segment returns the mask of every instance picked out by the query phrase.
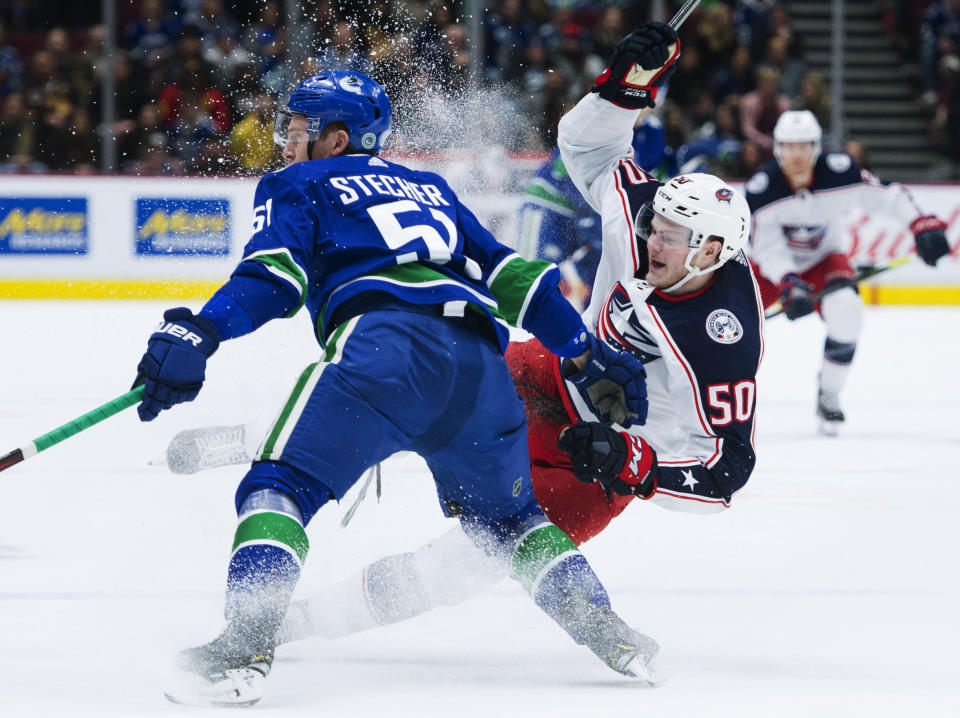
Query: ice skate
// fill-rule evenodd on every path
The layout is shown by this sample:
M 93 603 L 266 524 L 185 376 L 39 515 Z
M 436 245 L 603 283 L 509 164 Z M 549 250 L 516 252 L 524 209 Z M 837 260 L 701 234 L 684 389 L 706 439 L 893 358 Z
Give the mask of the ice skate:
M 588 638 L 587 644 L 596 655 L 615 671 L 629 677 L 635 678 L 651 686 L 657 686 L 665 680 L 654 665 L 654 660 L 659 650 L 659 646 L 655 640 L 631 628 L 610 609 L 603 609 L 604 617 L 604 626 Z
M 655 640 L 632 629 L 609 607 L 594 605 L 581 596 L 570 596 L 558 612 L 558 622 L 580 642 L 585 645 L 607 665 L 616 672 L 639 680 L 650 686 L 657 686 L 665 680 L 652 663 L 660 648 Z
M 245 425 L 241 425 L 198 428 L 181 431 L 173 438 L 168 446 L 166 458 L 169 469 L 176 474 L 189 474 L 208 469 L 229 465 L 248 463 L 251 459 L 245 447 Z
M 257 703 L 262 696 L 264 682 L 271 669 L 274 653 L 272 647 L 262 651 L 244 650 L 237 647 L 237 642 L 228 638 L 225 633 L 209 643 L 181 651 L 176 658 L 176 674 L 171 687 L 164 693 L 168 700 L 178 704 L 244 707 Z
M 820 420 L 820 430 L 822 434 L 829 436 L 836 436 L 840 426 L 845 420 L 844 414 L 840 408 L 837 394 L 820 389 L 818 393 L 817 415 Z

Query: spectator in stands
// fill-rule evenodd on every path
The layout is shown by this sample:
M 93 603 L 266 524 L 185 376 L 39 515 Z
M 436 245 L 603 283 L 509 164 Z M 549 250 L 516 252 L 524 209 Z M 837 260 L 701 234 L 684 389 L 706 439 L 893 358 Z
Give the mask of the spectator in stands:
M 830 123 L 830 96 L 822 74 L 815 71 L 806 73 L 800 83 L 800 92 L 793 104 L 793 109 L 800 110 L 808 110 L 812 112 L 823 129 L 829 129 Z
M 522 73 L 522 67 L 526 49 L 535 35 L 535 29 L 529 21 L 525 19 L 522 0 L 500 0 L 497 9 L 485 16 L 485 38 L 486 62 L 485 77 L 490 82 L 504 81 L 509 82 L 517 81 Z
M 721 2 L 715 2 L 702 9 L 703 17 L 698 27 L 697 47 L 699 51 L 702 67 L 709 68 L 718 68 L 724 66 L 731 55 L 737 44 L 736 31 L 733 21 L 733 12 L 730 6 Z M 684 46 L 684 51 L 681 56 L 686 53 L 688 48 Z M 675 78 L 672 84 L 676 84 Z
M 939 0 L 931 5 L 924 14 L 921 33 L 921 58 L 924 90 L 923 99 L 924 103 L 931 107 L 938 104 L 939 76 L 939 63 L 943 57 L 956 56 L 960 49 L 960 0 Z
M 162 132 L 155 132 L 150 135 L 146 144 L 141 148 L 136 160 L 127 166 L 127 173 L 139 176 L 174 175 L 182 174 L 184 170 L 183 163 L 168 151 L 169 140 L 166 134 Z
M 354 71 L 366 74 L 370 73 L 370 64 L 368 58 L 357 50 L 358 46 L 358 39 L 353 26 L 349 22 L 342 21 L 336 23 L 326 45 L 322 47 L 317 56 L 319 65 L 325 70 L 339 70 Z
M 603 72 L 606 66 L 605 61 L 590 51 L 586 34 L 580 26 L 574 23 L 569 23 L 562 29 L 559 49 L 554 58 L 556 66 L 564 75 L 569 83 L 568 99 L 574 100 L 582 96 L 586 90 L 592 85 L 596 77 Z
M 35 121 L 28 109 L 22 94 L 13 92 L 5 98 L 0 116 L 0 171 L 5 172 L 25 171 L 35 164 Z
M 90 113 L 85 107 L 76 107 L 71 115 L 68 127 L 70 140 L 66 148 L 65 166 L 71 170 L 76 171 L 86 168 L 85 173 L 92 173 L 99 165 L 100 145 Z
M 757 69 L 757 89 L 743 96 L 741 100 L 741 132 L 745 138 L 756 143 L 768 158 L 772 158 L 773 144 L 773 129 L 779 116 L 791 107 L 790 99 L 779 92 L 780 72 L 774 68 L 765 66 Z
M 151 65 L 172 55 L 175 50 L 180 31 L 180 24 L 174 14 L 168 12 L 165 0 L 141 0 L 138 18 L 125 27 L 123 35 L 124 44 L 134 62 Z
M 230 150 L 240 168 L 247 173 L 259 175 L 267 171 L 277 158 L 273 136 L 274 113 L 275 105 L 273 98 L 268 93 L 262 93 L 256 97 L 253 109 L 237 123 L 230 135 Z
M 12 93 L 17 93 L 21 91 L 23 69 L 18 50 L 12 46 L 6 44 L 6 27 L 0 20 L 0 98 L 6 97 Z
M 230 12 L 225 9 L 223 0 L 201 0 L 199 6 L 186 12 L 185 23 L 194 26 L 200 30 L 204 50 L 208 49 L 215 44 L 219 35 L 227 34 L 238 38 L 241 31 L 240 25 Z
M 618 42 L 631 30 L 626 25 L 623 10 L 618 7 L 611 7 L 606 9 L 595 24 L 592 35 L 592 52 L 602 58 L 610 58 Z
M 159 114 L 155 103 L 150 102 L 143 105 L 139 110 L 135 120 L 126 122 L 122 127 L 122 133 L 118 133 L 116 151 L 119 167 L 126 172 L 131 170 L 141 156 L 143 147 L 158 145 L 157 141 L 152 137 L 157 134 L 164 135 L 164 143 L 167 137 L 159 125 Z
M 754 71 L 749 48 L 745 45 L 740 45 L 734 51 L 728 63 L 716 73 L 714 88 L 714 101 L 718 106 L 727 98 L 731 96 L 738 98 L 755 89 Z
M 443 32 L 447 50 L 447 67 L 449 72 L 448 79 L 452 87 L 459 88 L 466 87 L 469 77 L 471 54 L 469 46 L 466 27 L 462 24 L 450 23 L 445 27 Z
M 215 68 L 214 73 L 215 82 L 220 90 L 229 91 L 229 80 L 234 76 L 237 67 L 252 64 L 254 58 L 246 49 L 239 44 L 237 36 L 228 31 L 217 31 L 215 42 L 204 50 L 203 57 L 209 64 Z
M 804 62 L 798 59 L 790 58 L 787 52 L 787 42 L 783 37 L 773 36 L 768 41 L 765 56 L 765 64 L 775 68 L 780 72 L 780 93 L 790 98 L 797 96 L 800 92 L 802 79 L 806 72 Z

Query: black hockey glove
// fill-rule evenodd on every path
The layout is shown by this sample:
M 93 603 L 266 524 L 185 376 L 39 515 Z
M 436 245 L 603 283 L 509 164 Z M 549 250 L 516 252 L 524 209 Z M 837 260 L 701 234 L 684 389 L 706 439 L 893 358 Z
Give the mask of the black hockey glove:
M 164 314 L 164 318 L 148 341 L 148 347 L 137 368 L 138 373 L 133 386 L 145 385 L 144 398 L 137 408 L 141 421 L 152 421 L 161 411 L 183 402 L 191 401 L 197 396 L 205 378 L 206 359 L 215 352 L 220 342 L 219 332 L 209 319 L 194 315 L 188 308 L 168 309 Z
M 622 496 L 635 495 L 647 499 L 655 492 L 658 467 L 656 453 L 643 438 L 615 430 L 598 422 L 580 422 L 567 427 L 561 432 L 558 442 L 558 449 L 569 454 L 576 478 L 584 483 L 598 482 L 609 497 L 612 492 Z
M 794 320 L 814 312 L 815 303 L 811 295 L 814 287 L 802 280 L 793 272 L 784 277 L 781 283 L 780 301 L 784 312 L 789 320 Z
M 655 106 L 656 87 L 665 84 L 675 69 L 675 63 L 680 53 L 680 44 L 676 32 L 666 24 L 658 22 L 647 22 L 620 41 L 614 51 L 607 69 L 596 78 L 594 90 L 604 99 L 627 109 L 638 109 Z
M 925 263 L 934 267 L 939 259 L 951 251 L 946 236 L 947 225 L 935 216 L 924 216 L 917 219 L 910 225 L 910 229 L 914 236 L 917 253 Z
M 648 409 L 645 368 L 635 357 L 627 352 L 621 352 L 590 334 L 590 352 L 584 368 L 566 376 L 599 418 L 625 427 L 645 423 Z

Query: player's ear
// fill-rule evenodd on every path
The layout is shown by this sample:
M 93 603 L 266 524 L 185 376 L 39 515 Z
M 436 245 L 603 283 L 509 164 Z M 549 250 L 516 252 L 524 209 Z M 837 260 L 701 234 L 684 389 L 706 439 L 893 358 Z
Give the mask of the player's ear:
M 349 134 L 343 130 L 336 130 L 336 141 L 334 146 L 332 149 L 332 155 L 337 156 L 343 154 L 347 149 L 350 144 Z

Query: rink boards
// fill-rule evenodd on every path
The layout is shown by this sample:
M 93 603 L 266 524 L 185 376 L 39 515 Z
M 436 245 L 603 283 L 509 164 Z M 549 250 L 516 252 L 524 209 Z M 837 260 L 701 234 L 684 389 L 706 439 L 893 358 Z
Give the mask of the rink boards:
M 167 178 L 55 176 L 8 176 L 0 178 L 0 298 L 23 299 L 205 298 L 224 281 L 238 261 L 253 224 L 253 197 L 257 180 L 244 178 Z M 943 184 L 908 185 L 920 206 L 947 221 L 952 254 L 932 270 L 917 260 L 875 279 L 862 291 L 868 304 L 960 304 L 960 186 Z M 880 217 L 867 217 L 854 206 L 843 219 L 849 228 L 850 253 L 855 265 L 883 265 L 909 252 L 914 245 L 909 231 Z M 462 200 L 502 242 L 516 247 L 519 229 L 517 214 L 524 197 L 520 193 L 463 191 Z

